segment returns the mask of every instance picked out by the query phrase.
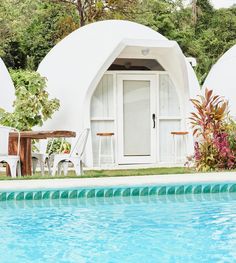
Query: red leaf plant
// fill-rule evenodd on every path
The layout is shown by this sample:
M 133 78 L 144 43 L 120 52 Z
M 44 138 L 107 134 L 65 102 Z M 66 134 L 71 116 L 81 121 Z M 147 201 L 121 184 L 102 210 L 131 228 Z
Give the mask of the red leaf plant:
M 191 113 L 191 117 L 190 118 L 193 130 L 193 134 L 195 138 L 194 159 L 197 170 L 206 171 L 218 169 L 231 169 L 236 167 L 235 157 L 236 153 L 231 147 L 231 143 L 229 141 L 229 135 L 228 131 L 229 123 L 228 102 L 222 97 L 218 95 L 213 95 L 213 90 L 205 89 L 205 93 L 204 96 L 199 95 L 197 99 L 191 99 L 191 103 L 192 102 L 196 111 Z

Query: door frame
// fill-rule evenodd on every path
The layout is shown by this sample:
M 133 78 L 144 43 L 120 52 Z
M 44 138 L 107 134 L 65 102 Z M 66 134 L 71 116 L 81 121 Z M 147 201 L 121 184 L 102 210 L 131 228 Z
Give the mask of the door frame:
M 117 74 L 116 80 L 117 90 L 117 160 L 118 164 L 147 164 L 156 163 L 157 156 L 157 129 L 158 125 L 157 118 L 157 93 L 158 87 L 156 74 Z M 150 134 L 150 138 L 151 156 L 123 156 L 124 149 L 123 120 L 123 80 L 131 80 L 150 81 L 150 123 L 151 127 Z M 152 115 L 154 113 L 156 117 L 156 124 L 154 129 L 152 126 L 153 124 Z

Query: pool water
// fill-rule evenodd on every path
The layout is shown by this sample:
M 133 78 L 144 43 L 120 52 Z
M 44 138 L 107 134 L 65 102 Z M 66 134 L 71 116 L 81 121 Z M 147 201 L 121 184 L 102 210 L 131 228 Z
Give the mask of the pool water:
M 31 201 L 9 201 L 0 203 L 0 263 L 55 262 L 110 262 L 125 262 L 132 263 L 141 262 L 145 263 L 154 262 L 236 262 L 236 194 L 222 193 L 220 194 L 210 194 L 171 196 L 162 196 L 124 197 L 57 200 Z

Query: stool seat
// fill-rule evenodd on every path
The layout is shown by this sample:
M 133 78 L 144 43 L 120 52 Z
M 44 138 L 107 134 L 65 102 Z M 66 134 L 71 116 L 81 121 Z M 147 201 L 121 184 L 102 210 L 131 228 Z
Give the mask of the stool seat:
M 186 135 L 190 133 L 186 131 L 185 131 L 172 131 L 171 134 L 174 135 Z
M 98 135 L 96 136 L 112 136 L 115 134 L 111 132 L 100 132 L 96 134 Z

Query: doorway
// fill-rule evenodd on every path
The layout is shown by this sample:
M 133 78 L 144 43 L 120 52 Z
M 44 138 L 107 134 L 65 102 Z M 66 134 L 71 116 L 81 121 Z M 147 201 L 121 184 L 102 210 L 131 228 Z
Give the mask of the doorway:
M 152 75 L 119 75 L 117 77 L 117 103 L 118 107 L 117 122 L 117 127 L 118 131 L 117 136 L 118 156 L 117 154 L 119 164 L 132 164 L 138 163 L 142 164 L 155 163 L 156 159 L 156 139 L 157 134 L 156 129 L 157 129 L 156 108 L 156 95 L 157 85 L 156 76 Z

